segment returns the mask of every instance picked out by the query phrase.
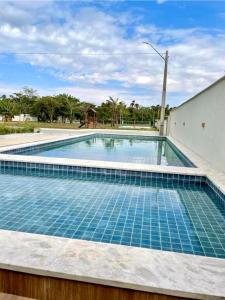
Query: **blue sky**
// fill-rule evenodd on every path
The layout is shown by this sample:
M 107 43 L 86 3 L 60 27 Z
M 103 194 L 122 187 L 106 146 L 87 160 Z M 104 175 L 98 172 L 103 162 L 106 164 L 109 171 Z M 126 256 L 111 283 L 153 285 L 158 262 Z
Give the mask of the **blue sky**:
M 162 82 L 163 62 L 143 41 L 151 41 L 162 53 L 169 49 L 168 102 L 171 106 L 177 105 L 225 74 L 225 8 L 224 1 L 149 1 L 83 1 L 25 0 L 9 1 L 0 0 L 0 94 L 9 94 L 21 90 L 25 85 L 37 90 L 40 95 L 63 93 L 70 93 L 84 100 L 99 103 L 105 100 L 111 95 L 119 98 L 127 103 L 135 100 L 143 105 L 150 105 L 160 103 Z

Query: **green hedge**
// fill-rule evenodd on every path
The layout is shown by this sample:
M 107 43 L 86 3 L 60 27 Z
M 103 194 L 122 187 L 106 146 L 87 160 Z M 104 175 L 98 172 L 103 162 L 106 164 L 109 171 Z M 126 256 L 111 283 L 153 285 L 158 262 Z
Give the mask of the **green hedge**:
M 30 133 L 34 132 L 34 127 L 30 125 L 27 125 L 19 127 L 15 126 L 16 127 L 12 126 L 10 126 L 2 125 L 1 123 L 0 128 L 0 135 L 8 134 L 19 133 Z

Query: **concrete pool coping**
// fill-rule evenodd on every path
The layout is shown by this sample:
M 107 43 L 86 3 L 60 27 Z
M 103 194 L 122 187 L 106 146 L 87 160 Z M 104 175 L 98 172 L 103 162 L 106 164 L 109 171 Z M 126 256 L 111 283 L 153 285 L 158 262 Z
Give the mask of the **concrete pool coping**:
M 131 289 L 197 299 L 225 299 L 225 260 L 222 259 L 149 249 L 80 240 L 26 233 L 0 230 L 0 268 L 34 274 L 56 277 Z M 207 176 L 222 192 L 224 187 L 223 182 L 216 171 L 206 167 L 199 157 L 173 139 L 168 139 L 195 164 L 198 168 L 159 166 L 96 161 L 26 156 L 22 155 L 0 154 L 0 160 L 73 165 L 142 171 L 183 174 L 188 175 Z M 23 144 L 28 146 L 66 139 L 63 137 L 32 143 Z M 73 135 L 75 137 L 93 134 L 96 130 L 90 132 Z M 106 130 L 102 132 L 118 134 L 118 132 Z M 14 145 L 0 150 L 15 149 Z M 119 133 L 127 135 L 131 132 L 124 131 Z M 153 136 L 144 132 L 142 135 Z M 22 145 L 15 146 L 20 149 Z M 72 135 L 66 137 L 71 139 Z
M 38 275 L 54 277 L 73 280 L 124 288 L 188 298 L 201 299 L 225 299 L 225 288 L 224 284 L 225 272 L 225 260 L 215 258 L 141 248 L 88 241 L 49 236 L 4 230 L 0 230 L 0 268 L 15 271 Z

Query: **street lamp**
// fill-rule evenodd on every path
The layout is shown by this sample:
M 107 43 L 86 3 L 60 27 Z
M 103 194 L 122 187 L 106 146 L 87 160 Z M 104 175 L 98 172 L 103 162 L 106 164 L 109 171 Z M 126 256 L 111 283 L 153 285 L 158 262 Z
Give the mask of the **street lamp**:
M 159 132 L 160 136 L 163 136 L 164 134 L 164 127 L 165 111 L 166 95 L 167 79 L 168 61 L 169 56 L 168 55 L 168 50 L 166 50 L 165 57 L 161 55 L 161 53 L 155 49 L 151 43 L 147 42 L 143 42 L 143 43 L 148 45 L 163 59 L 165 64 L 164 67 L 163 88 L 162 91 L 161 110 L 160 115 L 160 125 Z

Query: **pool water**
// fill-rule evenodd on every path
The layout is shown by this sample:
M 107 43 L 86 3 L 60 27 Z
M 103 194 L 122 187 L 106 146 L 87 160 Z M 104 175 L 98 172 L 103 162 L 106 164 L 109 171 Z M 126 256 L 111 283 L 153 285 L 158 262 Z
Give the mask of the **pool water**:
M 150 137 L 136 137 L 128 136 L 130 137 L 112 136 L 108 137 L 103 135 L 98 135 L 87 138 L 87 137 L 82 141 L 78 141 L 74 140 L 60 145 L 53 145 L 43 146 L 26 151 L 25 148 L 20 154 L 50 157 L 54 157 L 78 159 L 82 159 L 106 161 L 123 162 L 146 164 L 170 166 L 182 166 L 189 167 L 193 166 L 189 160 L 169 142 L 165 139 L 154 138 Z
M 225 258 L 225 209 L 207 185 L 187 184 L 170 184 L 162 182 L 126 182 L 103 180 L 69 178 L 65 176 L 57 177 L 40 177 L 32 175 L 14 174 L 8 173 L 0 175 L 0 228 L 10 230 L 34 233 L 101 242 L 156 249 L 216 257 Z

